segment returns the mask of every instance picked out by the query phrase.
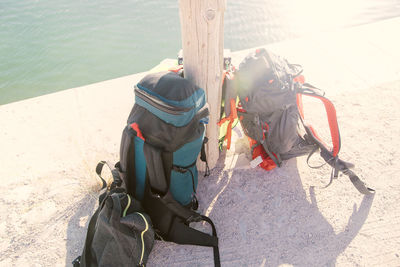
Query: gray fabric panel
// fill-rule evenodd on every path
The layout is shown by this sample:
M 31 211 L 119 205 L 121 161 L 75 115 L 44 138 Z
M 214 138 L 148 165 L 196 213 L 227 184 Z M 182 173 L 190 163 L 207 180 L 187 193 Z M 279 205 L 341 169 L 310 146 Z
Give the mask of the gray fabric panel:
M 269 130 L 267 139 L 268 145 L 271 151 L 281 154 L 289 151 L 298 141 L 299 137 L 297 127 L 298 127 L 299 115 L 296 106 L 291 106 L 284 110 L 279 110 L 275 111 L 272 115 L 267 118 L 261 118 L 269 123 Z
M 204 125 L 200 121 L 199 123 L 200 117 L 207 117 L 208 113 L 207 106 L 200 112 L 201 116 L 196 117 L 188 124 L 182 127 L 176 127 L 163 121 L 156 116 L 139 105 L 134 105 L 134 106 L 128 118 L 128 124 L 135 122 L 137 122 L 142 133 L 147 142 L 157 147 L 162 148 L 167 151 L 171 152 L 175 151 L 185 144 L 196 139 L 204 133 Z
M 285 109 L 288 107 L 296 104 L 296 93 L 287 89 L 280 90 L 264 87 L 266 88 L 260 88 L 252 92 L 248 95 L 248 100 L 241 101 L 243 108 L 247 111 L 251 113 L 267 114 L 271 114 L 276 111 Z

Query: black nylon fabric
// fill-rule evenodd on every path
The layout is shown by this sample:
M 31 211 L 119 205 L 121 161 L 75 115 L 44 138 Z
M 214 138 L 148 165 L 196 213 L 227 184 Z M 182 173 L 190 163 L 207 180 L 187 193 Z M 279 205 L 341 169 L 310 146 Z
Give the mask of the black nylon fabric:
M 135 155 L 134 140 L 136 133 L 128 126 L 124 128 L 121 140 L 120 149 L 120 164 L 119 173 L 121 178 L 124 183 L 123 185 L 129 194 L 135 194 L 136 190 L 136 180 L 128 177 L 135 177 L 136 166 L 135 165 Z
M 208 116 L 208 109 L 203 109 L 198 113 L 198 117 L 193 119 L 190 123 L 182 127 L 177 127 L 171 124 L 165 122 L 144 108 L 135 104 L 128 118 L 128 124 L 135 122 L 137 122 L 142 133 L 147 142 L 157 147 L 162 148 L 166 151 L 173 152 L 177 150 L 185 144 L 198 138 L 204 133 L 204 124 L 200 122 L 200 119 Z
M 99 207 L 89 224 L 88 234 L 82 258 L 78 262 L 74 262 L 74 266 L 144 266 L 152 249 L 154 242 L 154 232 L 151 222 L 150 217 L 144 213 L 139 202 L 131 197 L 131 203 L 126 212 L 126 216 L 123 217 L 123 213 L 129 202 L 126 192 L 114 193 L 110 192 Z

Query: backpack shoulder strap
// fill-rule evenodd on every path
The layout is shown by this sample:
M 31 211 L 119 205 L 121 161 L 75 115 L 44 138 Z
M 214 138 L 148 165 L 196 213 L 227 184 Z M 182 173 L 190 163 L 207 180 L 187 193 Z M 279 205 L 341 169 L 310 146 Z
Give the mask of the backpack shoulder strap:
M 214 260 L 215 266 L 220 266 L 217 232 L 214 225 L 208 217 L 201 215 L 190 209 L 183 206 L 176 201 L 169 190 L 169 186 L 166 172 L 170 171 L 167 165 L 170 164 L 172 168 L 172 158 L 168 161 L 162 155 L 161 150 L 145 142 L 143 147 L 147 168 L 146 180 L 148 180 L 149 186 L 147 190 L 147 197 L 144 201 L 144 205 L 149 205 L 148 211 L 156 229 L 163 231 L 162 235 L 167 241 L 171 241 L 180 244 L 186 244 L 213 247 L 214 251 Z M 201 221 L 207 221 L 212 226 L 213 234 L 211 235 L 201 232 L 189 226 L 190 222 L 198 222 Z
M 339 159 L 338 154 L 340 150 L 341 142 L 340 135 L 335 108 L 331 101 L 322 95 L 317 93 L 314 86 L 307 84 L 304 85 L 307 87 L 301 88 L 297 91 L 297 104 L 301 120 L 308 135 L 311 139 L 320 149 L 320 155 L 328 164 L 332 166 L 332 171 L 330 181 L 326 187 L 332 183 L 333 179 L 338 177 L 339 170 L 350 178 L 350 180 L 359 192 L 363 194 L 374 194 L 376 191 L 368 187 L 364 184 L 354 172 L 350 170 L 354 165 Z M 302 99 L 302 95 L 305 95 L 319 99 L 323 102 L 327 115 L 333 147 L 331 151 L 310 124 L 306 124 L 304 114 Z M 307 160 L 308 161 L 310 157 L 316 150 L 313 150 L 310 154 Z
M 145 156 L 147 168 L 148 178 L 149 176 L 149 182 L 151 189 L 160 194 L 164 195 L 168 190 L 167 180 L 165 174 L 165 172 L 162 159 L 161 150 L 145 142 L 143 147 L 143 151 Z
M 340 150 L 341 142 L 340 138 L 340 134 L 337 121 L 336 111 L 334 106 L 330 100 L 323 96 L 318 94 L 311 91 L 302 90 L 297 93 L 297 103 L 301 119 L 304 126 L 307 132 L 314 141 L 320 146 L 326 147 L 326 145 L 323 141 L 318 135 L 311 125 L 306 124 L 305 120 L 303 107 L 302 100 L 302 95 L 305 95 L 316 98 L 322 101 L 324 105 L 326 112 L 328 120 L 330 131 L 333 148 L 332 151 L 333 158 L 337 156 Z

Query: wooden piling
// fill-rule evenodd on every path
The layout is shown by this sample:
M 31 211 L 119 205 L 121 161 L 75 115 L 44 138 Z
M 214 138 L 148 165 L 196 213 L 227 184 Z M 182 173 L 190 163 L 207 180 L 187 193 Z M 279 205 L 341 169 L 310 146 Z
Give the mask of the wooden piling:
M 183 60 L 185 77 L 206 91 L 210 112 L 210 118 L 206 133 L 209 140 L 206 147 L 207 159 L 210 168 L 214 168 L 219 157 L 218 138 L 218 128 L 217 123 L 219 119 L 221 98 L 221 93 L 223 65 L 223 51 L 224 45 L 223 36 L 224 14 L 226 6 L 226 0 L 179 0 L 180 19 L 181 27 L 182 45 L 184 61 Z

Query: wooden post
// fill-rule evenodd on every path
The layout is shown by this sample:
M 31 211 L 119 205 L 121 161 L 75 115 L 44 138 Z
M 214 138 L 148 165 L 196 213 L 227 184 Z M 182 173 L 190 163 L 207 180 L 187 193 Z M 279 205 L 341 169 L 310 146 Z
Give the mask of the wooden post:
M 210 118 L 206 133 L 209 140 L 206 149 L 208 163 L 210 168 L 214 168 L 219 157 L 218 138 L 219 130 L 217 124 L 220 112 L 222 76 L 223 68 L 223 50 L 224 46 L 223 37 L 224 13 L 226 5 L 226 0 L 179 0 L 180 10 L 180 16 L 184 69 L 185 77 L 206 91 L 210 112 Z

